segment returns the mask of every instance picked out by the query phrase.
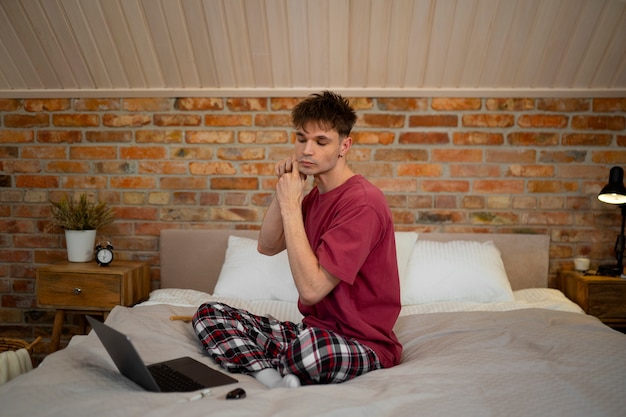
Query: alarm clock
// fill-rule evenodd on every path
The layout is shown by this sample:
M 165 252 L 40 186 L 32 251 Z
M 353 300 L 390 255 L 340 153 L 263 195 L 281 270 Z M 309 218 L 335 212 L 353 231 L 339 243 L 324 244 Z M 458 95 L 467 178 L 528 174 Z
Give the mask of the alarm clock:
M 106 246 L 99 243 L 96 245 L 95 252 L 95 260 L 99 266 L 109 266 L 113 259 L 113 247 L 110 242 L 106 242 Z

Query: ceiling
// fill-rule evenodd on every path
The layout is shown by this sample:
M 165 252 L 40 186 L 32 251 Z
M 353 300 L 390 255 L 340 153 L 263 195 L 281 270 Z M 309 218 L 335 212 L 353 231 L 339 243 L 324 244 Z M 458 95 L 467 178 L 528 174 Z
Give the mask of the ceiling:
M 16 97 L 233 96 L 291 96 L 328 88 L 355 96 L 605 96 L 626 97 L 626 0 L 607 0 L 0 0 L 0 97 Z

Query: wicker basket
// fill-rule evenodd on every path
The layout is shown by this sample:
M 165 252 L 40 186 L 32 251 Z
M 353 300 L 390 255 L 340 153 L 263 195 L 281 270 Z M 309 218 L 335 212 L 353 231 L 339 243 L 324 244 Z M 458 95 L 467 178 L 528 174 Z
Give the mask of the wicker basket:
M 11 351 L 16 351 L 23 348 L 27 350 L 31 354 L 34 346 L 41 340 L 41 336 L 31 343 L 29 343 L 21 339 L 0 337 L 0 352 Z

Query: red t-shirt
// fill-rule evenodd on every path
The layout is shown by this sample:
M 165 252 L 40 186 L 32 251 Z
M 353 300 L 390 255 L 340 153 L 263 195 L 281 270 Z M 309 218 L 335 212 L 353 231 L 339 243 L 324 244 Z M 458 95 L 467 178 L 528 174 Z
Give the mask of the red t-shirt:
M 399 364 L 402 348 L 393 331 L 400 309 L 400 289 L 393 223 L 389 208 L 381 191 L 359 175 L 355 175 L 342 185 L 321 195 L 316 187 L 305 197 L 302 204 L 305 227 L 308 239 L 322 266 L 341 282 L 320 302 L 310 307 L 298 303 L 300 312 L 304 315 L 304 323 L 308 326 L 332 330 L 344 336 L 354 338 L 375 351 L 384 368 Z

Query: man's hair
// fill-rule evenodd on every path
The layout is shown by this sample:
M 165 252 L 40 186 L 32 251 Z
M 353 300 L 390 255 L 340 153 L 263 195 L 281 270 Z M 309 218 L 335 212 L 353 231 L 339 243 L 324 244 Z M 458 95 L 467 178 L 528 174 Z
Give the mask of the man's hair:
M 334 129 L 338 132 L 340 137 L 348 137 L 356 121 L 357 117 L 355 112 L 347 100 L 340 95 L 329 91 L 324 91 L 311 95 L 296 105 L 292 112 L 292 122 L 296 128 L 300 128 L 304 126 L 309 122 L 318 123 L 327 130 Z

